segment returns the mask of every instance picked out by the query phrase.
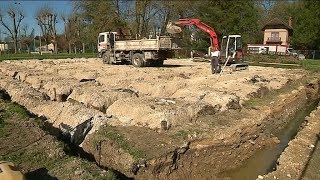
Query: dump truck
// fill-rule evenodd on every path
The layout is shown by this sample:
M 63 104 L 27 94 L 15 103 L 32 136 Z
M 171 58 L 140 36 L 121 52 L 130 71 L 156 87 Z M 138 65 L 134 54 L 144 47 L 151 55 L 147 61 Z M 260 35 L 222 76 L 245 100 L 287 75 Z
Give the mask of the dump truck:
M 98 50 L 99 56 L 105 64 L 118 64 L 131 63 L 134 67 L 155 66 L 162 66 L 164 62 L 167 58 L 171 58 L 173 53 L 171 38 L 168 36 L 158 36 L 147 38 L 131 40 L 121 40 L 121 38 L 117 32 L 103 32 L 99 33 L 98 42 Z

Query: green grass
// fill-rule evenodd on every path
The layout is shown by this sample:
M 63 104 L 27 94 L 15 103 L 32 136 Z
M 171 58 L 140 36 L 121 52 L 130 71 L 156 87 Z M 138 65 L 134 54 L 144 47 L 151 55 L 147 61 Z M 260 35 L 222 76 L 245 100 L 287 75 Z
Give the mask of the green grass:
M 21 54 L 1 54 L 0 57 L 0 61 L 7 60 L 17 60 L 34 59 L 58 59 L 75 58 L 92 58 L 97 57 L 97 53 L 88 53 L 70 54 L 66 53 L 50 54 L 42 54 L 44 55 L 36 54 L 28 54 L 25 53 Z
M 119 132 L 111 127 L 106 127 L 106 129 L 103 129 L 104 135 L 105 136 L 116 143 L 117 144 L 119 148 L 123 149 L 123 150 L 131 155 L 135 159 L 139 159 L 144 157 L 144 153 L 140 150 L 137 149 L 129 144 L 123 135 Z
M 7 136 L 6 135 L 6 130 L 5 126 L 6 124 L 5 119 L 5 115 L 4 114 L 0 112 L 0 138 L 3 137 Z
M 116 180 L 117 178 L 116 174 L 112 171 L 108 170 L 110 171 L 107 171 L 106 179 L 109 180 Z
M 180 137 L 185 140 L 186 139 L 188 138 L 188 134 L 190 133 L 184 130 L 180 130 L 178 131 L 173 135 L 176 137 Z
M 302 67 L 306 70 L 313 72 L 320 72 L 320 60 L 312 60 L 306 59 L 308 60 L 302 60 L 301 65 L 302 63 Z
M 14 115 L 20 118 L 28 118 L 29 116 L 29 115 L 26 109 L 18 104 L 13 102 L 7 102 L 6 107 L 6 111 L 5 116 L 10 117 L 14 116 Z
M 246 56 L 246 60 L 250 62 L 250 65 L 255 66 L 272 67 L 279 68 L 283 68 L 294 69 L 301 68 L 311 72 L 320 72 L 320 60 L 314 60 L 310 59 L 300 60 L 291 56 L 287 56 L 269 55 L 257 55 L 249 54 Z M 282 63 L 280 64 L 261 64 L 258 62 L 277 63 Z M 280 65 L 283 64 L 296 64 L 301 66 L 294 66 Z
M 36 167 L 40 165 L 45 167 L 48 169 L 53 169 L 57 164 L 61 163 L 60 161 L 62 160 L 54 158 L 50 158 L 44 153 L 43 153 L 38 149 L 32 149 L 34 150 L 22 151 L 18 151 L 5 156 L 2 156 L 1 158 L 6 160 L 7 161 L 13 162 L 17 165 L 19 166 Z
M 0 113 L 0 128 L 3 128 L 5 124 L 4 118 L 2 113 L 1 115 Z
M 300 86 L 305 84 L 307 80 L 303 79 L 300 81 L 291 81 L 285 86 L 279 89 L 273 90 L 268 92 L 262 97 L 261 98 L 257 97 L 250 98 L 249 100 L 245 101 L 243 105 L 246 107 L 251 108 L 253 107 L 266 105 L 271 104 L 269 103 L 273 101 L 281 94 L 286 93 L 298 88 Z

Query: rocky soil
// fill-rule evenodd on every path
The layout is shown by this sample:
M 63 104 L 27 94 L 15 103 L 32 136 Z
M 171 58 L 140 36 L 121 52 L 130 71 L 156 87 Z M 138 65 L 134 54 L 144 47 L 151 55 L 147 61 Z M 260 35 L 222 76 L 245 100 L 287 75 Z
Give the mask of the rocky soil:
M 271 114 L 279 119 L 289 117 L 297 102 L 304 102 L 308 95 L 304 85 L 295 84 L 296 90 L 290 89 L 291 83 L 300 82 L 305 78 L 305 72 L 301 70 L 284 69 L 252 66 L 247 70 L 233 72 L 227 69 L 221 76 L 210 74 L 210 64 L 205 62 L 193 62 L 189 59 L 171 59 L 166 61 L 164 67 L 154 67 L 138 68 L 128 65 L 106 65 L 97 59 L 71 59 L 67 60 L 52 60 L 8 61 L 0 63 L 0 88 L 11 96 L 12 100 L 20 104 L 36 115 L 44 118 L 54 127 L 58 129 L 74 143 L 83 147 L 85 151 L 92 153 L 99 164 L 113 168 L 127 175 L 142 178 L 153 176 L 163 178 L 171 174 L 173 178 L 183 175 L 188 178 L 190 172 L 195 175 L 200 175 L 204 172 L 214 171 L 205 178 L 212 177 L 221 170 L 240 163 L 258 148 L 269 143 L 268 138 L 272 139 L 271 129 L 286 121 L 267 121 Z M 264 97 L 288 87 L 287 95 L 274 100 L 270 97 L 268 103 L 264 106 L 257 108 L 252 99 Z M 229 156 L 224 161 L 220 159 L 225 156 Z M 284 107 L 288 104 L 292 104 L 291 108 Z M 179 159 L 186 163 L 177 163 Z M 211 159 L 205 163 L 198 163 Z
M 88 161 L 70 154 L 70 150 L 67 145 L 40 128 L 43 126 L 42 121 L 36 118 L 31 118 L 25 110 L 17 104 L 3 100 L 0 95 L 0 160 L 13 162 L 21 172 L 25 174 L 26 179 L 30 180 L 43 179 L 53 180 L 60 179 L 68 179 L 72 180 L 87 179 L 108 179 L 116 178 L 116 175 L 112 172 L 100 168 L 93 162 Z

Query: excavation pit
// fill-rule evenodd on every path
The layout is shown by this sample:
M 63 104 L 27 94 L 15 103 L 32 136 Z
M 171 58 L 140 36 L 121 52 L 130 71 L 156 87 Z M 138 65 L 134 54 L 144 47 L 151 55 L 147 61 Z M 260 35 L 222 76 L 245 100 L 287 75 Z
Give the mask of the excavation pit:
M 11 97 L 12 101 L 19 103 L 35 115 L 45 117 L 52 126 L 59 129 L 72 139 L 74 143 L 80 145 L 87 152 L 93 155 L 97 163 L 121 172 L 130 177 L 141 178 L 160 177 L 158 178 L 199 177 L 207 178 L 215 177 L 222 172 L 240 165 L 243 161 L 253 155 L 257 149 L 274 143 L 273 131 L 280 127 L 284 127 L 287 121 L 278 119 L 287 119 L 299 108 L 297 104 L 303 105 L 318 94 L 308 89 L 314 89 L 313 86 L 304 86 L 307 79 L 305 71 L 297 69 L 293 70 L 267 67 L 251 67 L 247 70 L 234 72 L 226 72 L 217 80 L 218 75 L 210 75 L 210 64 L 203 62 L 193 62 L 189 59 L 179 60 L 169 60 L 164 63 L 169 65 L 158 68 L 149 67 L 145 68 L 136 68 L 129 66 L 106 65 L 95 58 L 85 60 L 47 60 L 11 61 L 1 62 L 0 75 L 0 88 L 7 92 Z M 269 100 L 259 105 L 254 99 L 265 98 Z

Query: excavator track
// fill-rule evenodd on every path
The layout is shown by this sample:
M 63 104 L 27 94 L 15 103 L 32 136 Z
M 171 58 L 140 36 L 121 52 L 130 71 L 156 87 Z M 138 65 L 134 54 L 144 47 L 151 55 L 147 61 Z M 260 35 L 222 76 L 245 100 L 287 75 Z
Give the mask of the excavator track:
M 229 66 L 232 71 L 236 71 L 245 70 L 249 68 L 249 67 L 247 63 L 238 63 L 236 64 L 232 64 Z

